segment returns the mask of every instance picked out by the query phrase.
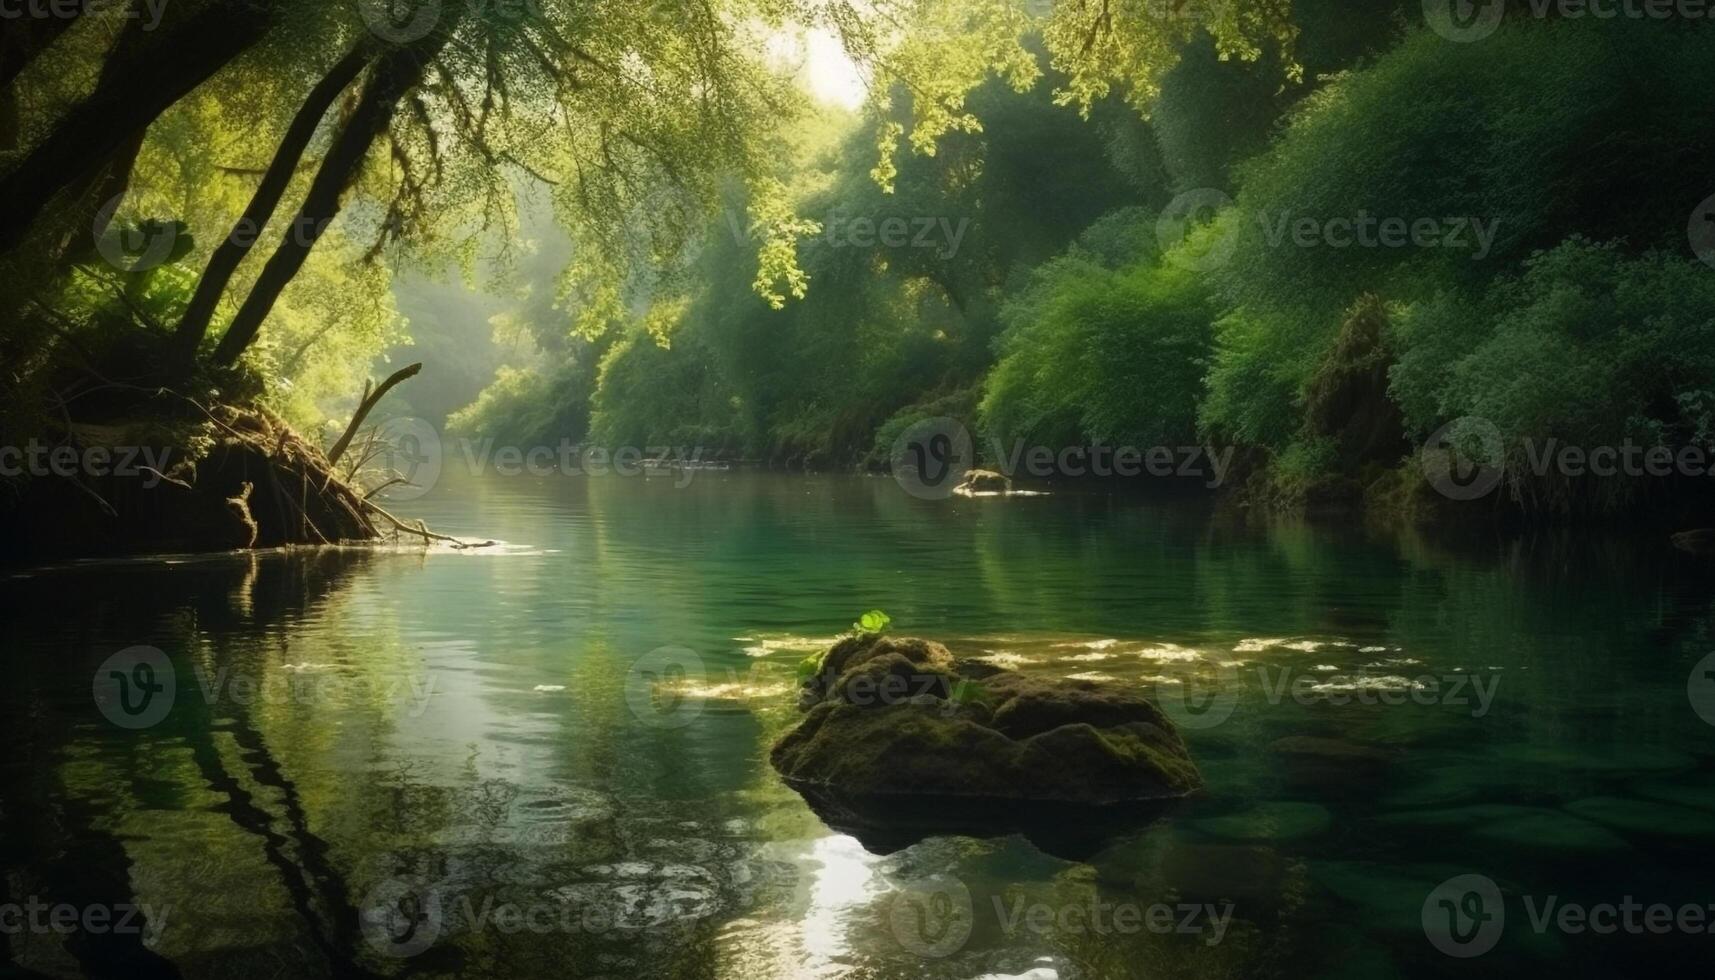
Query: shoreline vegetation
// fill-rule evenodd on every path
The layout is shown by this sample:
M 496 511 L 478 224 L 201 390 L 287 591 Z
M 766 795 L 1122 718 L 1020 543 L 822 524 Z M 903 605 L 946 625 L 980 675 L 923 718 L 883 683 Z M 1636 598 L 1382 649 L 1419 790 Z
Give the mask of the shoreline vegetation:
M 1020 95 L 994 83 L 973 93 L 971 107 L 992 126 L 900 164 L 892 196 L 876 192 L 859 165 L 873 122 L 800 167 L 827 189 L 807 196 L 800 211 L 841 224 L 803 247 L 810 294 L 778 311 L 745 294 L 744 274 L 759 245 L 713 222 L 692 271 L 695 287 L 664 341 L 639 328 L 509 371 L 449 421 L 451 432 L 530 444 L 565 431 L 607 445 L 697 445 L 774 468 L 885 473 L 898 437 L 926 420 L 950 419 L 969 429 L 977 466 L 1021 479 L 989 446 L 1231 446 L 1232 466 L 1214 495 L 1260 512 L 1351 514 L 1430 525 L 1624 523 L 1675 530 L 1715 524 L 1715 499 L 1704 471 L 1589 465 L 1630 448 L 1715 453 L 1715 276 L 1685 229 L 1715 185 L 1670 161 L 1715 145 L 1688 123 L 1715 83 L 1696 25 L 1507 20 L 1480 43 L 1455 44 L 1427 29 L 1398 27 L 1391 9 L 1296 3 L 1305 80 L 1282 87 L 1264 64 L 1220 60 L 1203 41 L 1187 45 L 1145 121 L 1117 111 L 1068 127 L 1041 89 Z M 971 217 L 959 250 L 949 258 L 882 242 L 882 228 L 929 214 Z M 1457 466 L 1491 467 L 1498 483 L 1481 494 L 1437 491 L 1424 458 L 1444 443 Z M 866 246 L 851 243 L 852 221 L 862 219 Z
M 129 445 L 157 447 L 173 460 L 125 480 L 8 472 L 0 478 L 0 529 L 7 543 L 68 554 L 372 540 L 385 532 L 454 544 L 378 503 L 402 475 L 364 465 L 390 456 L 361 425 L 371 408 L 503 444 L 697 445 L 718 459 L 822 471 L 885 471 L 899 437 L 926 420 L 958 419 L 980 451 L 969 463 L 1017 477 L 984 446 L 1212 447 L 1229 455 L 1209 492 L 1254 512 L 1355 513 L 1427 524 L 1632 522 L 1681 530 L 1715 524 L 1707 470 L 1601 472 L 1585 464 L 1618 447 L 1715 448 L 1715 187 L 1694 162 L 1715 155 L 1715 70 L 1702 23 L 1508 15 L 1470 44 L 1404 1 L 1293 0 L 1240 23 L 1195 0 L 1171 16 L 1145 4 L 1124 22 L 1077 23 L 1079 4 L 1027 15 L 1004 0 L 922 5 L 890 44 L 854 33 L 847 55 L 877 82 L 858 112 L 813 106 L 782 66 L 758 63 L 733 27 L 750 3 L 708 23 L 588 25 L 551 4 L 518 20 L 483 5 L 453 5 L 410 34 L 274 0 L 247 15 L 195 1 L 112 35 L 31 23 L 4 81 L 0 273 L 17 286 L 0 301 L 0 448 L 46 445 L 80 459 Z M 1434 486 L 1420 456 L 1440 444 L 1459 467 L 1492 468 L 1498 484 L 1481 495 Z M 652 88 L 638 89 L 609 63 L 685 43 L 732 57 L 661 59 Z M 422 359 L 425 377 L 391 394 L 364 381 L 379 365 Z M 163 45 L 201 54 L 159 74 Z M 230 155 L 252 129 L 265 153 Z M 482 72 L 451 54 L 486 49 Z M 974 59 L 933 43 L 964 36 Z

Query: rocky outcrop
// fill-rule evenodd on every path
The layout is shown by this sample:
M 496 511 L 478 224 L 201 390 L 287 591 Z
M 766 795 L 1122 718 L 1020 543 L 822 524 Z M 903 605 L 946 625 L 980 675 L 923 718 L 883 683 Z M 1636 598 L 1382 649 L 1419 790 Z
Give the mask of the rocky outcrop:
M 1006 494 L 1012 491 L 1011 479 L 999 472 L 981 469 L 972 469 L 966 473 L 962 481 L 954 489 L 954 493 L 968 496 L 983 494 Z
M 923 639 L 868 636 L 846 637 L 827 652 L 802 689 L 803 721 L 774 744 L 770 759 L 784 778 L 798 788 L 833 793 L 845 799 L 889 800 L 930 798 L 1098 805 L 1179 798 L 1201 786 L 1201 778 L 1178 733 L 1156 705 L 1135 694 L 1084 682 L 1031 677 L 984 664 L 956 661 L 945 646 Z

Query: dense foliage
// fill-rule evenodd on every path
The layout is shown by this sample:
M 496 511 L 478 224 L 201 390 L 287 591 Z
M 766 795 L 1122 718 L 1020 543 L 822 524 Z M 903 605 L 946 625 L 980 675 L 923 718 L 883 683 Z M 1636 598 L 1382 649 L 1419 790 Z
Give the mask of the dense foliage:
M 954 416 L 984 438 L 1045 444 L 1217 444 L 1246 448 L 1262 490 L 1288 500 L 1408 471 L 1419 442 L 1459 418 L 1478 416 L 1506 441 L 1513 499 L 1531 509 L 1614 509 L 1642 498 L 1623 480 L 1594 489 L 1522 465 L 1529 441 L 1707 443 L 1715 404 L 1711 288 L 1687 246 L 1687 218 L 1711 191 L 1702 162 L 1715 155 L 1715 67 L 1701 23 L 1514 15 L 1476 44 L 1421 26 L 1419 4 L 1341 0 L 1095 4 L 1009 0 L 723 0 L 719 3 L 452 5 L 420 33 L 337 6 L 258 1 L 254 22 L 187 0 L 152 39 L 111 20 L 22 38 L 4 80 L 5 274 L 22 286 L 5 298 L 9 425 L 51 426 L 62 393 L 97 379 L 265 403 L 301 427 L 338 424 L 367 374 L 417 358 L 442 376 L 396 404 L 479 439 L 685 446 L 780 464 L 877 467 L 897 435 L 922 418 Z M 812 106 L 778 43 L 807 28 L 838 42 L 868 91 L 856 112 Z M 198 58 L 153 75 L 143 70 L 171 41 L 201 41 Z M 242 245 L 230 231 L 240 214 L 267 230 Z

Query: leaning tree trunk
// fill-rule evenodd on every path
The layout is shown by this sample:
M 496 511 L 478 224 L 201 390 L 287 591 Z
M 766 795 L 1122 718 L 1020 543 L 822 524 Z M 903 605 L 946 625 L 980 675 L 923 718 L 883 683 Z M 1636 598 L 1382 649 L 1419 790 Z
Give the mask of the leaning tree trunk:
M 213 352 L 216 365 L 231 365 L 249 347 L 282 291 L 301 269 L 311 250 L 341 210 L 343 193 L 356 176 L 373 143 L 387 129 L 403 96 L 421 80 L 426 66 L 447 43 L 458 22 L 457 7 L 444 24 L 420 40 L 389 52 L 380 60 L 364 88 L 358 104 L 321 164 L 299 211 Z
M 232 276 L 279 205 L 304 152 L 329 107 L 367 65 L 374 50 L 367 42 L 359 42 L 314 86 L 292 120 L 242 217 L 238 221 L 229 235 L 215 250 L 176 330 L 175 353 L 180 362 L 189 364 L 205 335 L 216 308 Z
M 217 0 L 153 43 L 115 52 L 94 92 L 65 114 L 53 131 L 0 180 L 0 255 L 17 247 L 48 201 L 64 188 L 87 178 L 122 146 L 166 110 L 266 35 L 275 22 L 276 1 L 257 6 Z
M 27 17 L 21 22 L 8 26 L 6 34 L 0 34 L 0 151 L 17 149 L 19 102 L 17 89 L 11 83 L 73 22 L 71 17 Z

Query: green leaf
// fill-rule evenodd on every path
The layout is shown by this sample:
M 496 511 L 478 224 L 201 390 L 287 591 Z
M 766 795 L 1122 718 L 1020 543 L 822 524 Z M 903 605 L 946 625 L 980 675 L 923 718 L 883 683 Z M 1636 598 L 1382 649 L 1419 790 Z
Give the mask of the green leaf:
M 884 631 L 891 622 L 891 618 L 884 612 L 880 610 L 871 610 L 862 614 L 853 626 L 854 632 L 865 633 L 878 633 Z
M 987 691 L 979 682 L 969 679 L 962 679 L 950 690 L 948 700 L 953 703 L 961 705 L 977 703 L 988 703 L 990 699 Z
M 796 669 L 797 680 L 801 684 L 820 672 L 825 655 L 824 653 L 817 653 L 809 656 L 800 661 Z

